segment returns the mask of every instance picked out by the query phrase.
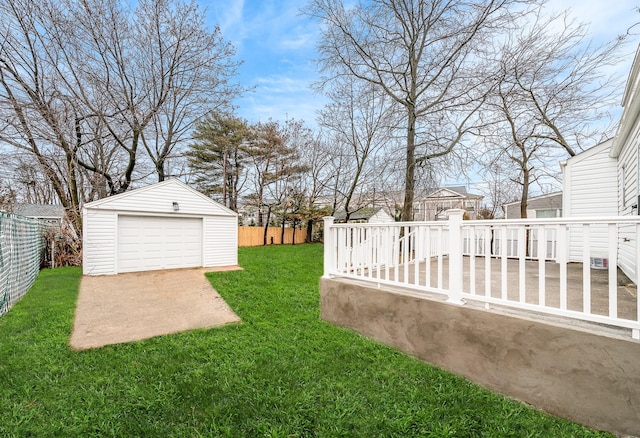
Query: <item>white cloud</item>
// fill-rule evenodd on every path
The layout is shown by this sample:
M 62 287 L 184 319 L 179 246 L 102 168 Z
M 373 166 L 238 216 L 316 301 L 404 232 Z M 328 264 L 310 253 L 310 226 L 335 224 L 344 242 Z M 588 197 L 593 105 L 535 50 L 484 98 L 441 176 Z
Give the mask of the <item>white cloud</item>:
M 208 9 L 208 15 L 213 23 L 219 26 L 225 39 L 233 42 L 236 47 L 240 47 L 244 38 L 244 21 L 243 17 L 245 8 L 245 0 L 236 0 L 229 2 L 206 1 L 202 0 L 201 4 Z
M 306 89 L 293 93 L 273 92 L 265 91 L 258 94 L 251 94 L 241 100 L 240 104 L 244 106 L 243 116 L 251 122 L 266 121 L 270 119 L 283 121 L 288 118 L 294 118 L 298 120 L 304 120 L 308 126 L 315 126 L 316 112 L 325 103 L 326 99 Z
M 640 20 L 640 15 L 635 9 L 639 6 L 627 1 L 579 0 L 550 0 L 546 6 L 553 11 L 570 10 L 572 16 L 581 22 L 589 25 L 590 32 L 596 40 L 601 39 L 610 40 L 614 38 L 618 35 L 625 34 L 632 25 Z

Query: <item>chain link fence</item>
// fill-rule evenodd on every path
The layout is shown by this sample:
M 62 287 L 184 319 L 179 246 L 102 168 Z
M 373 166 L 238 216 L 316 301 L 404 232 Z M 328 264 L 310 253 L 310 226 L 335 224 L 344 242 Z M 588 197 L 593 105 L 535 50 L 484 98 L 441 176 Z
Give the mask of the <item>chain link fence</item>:
M 15 303 L 25 295 L 35 280 L 39 272 L 46 245 L 45 235 L 47 227 L 39 220 L 11 214 L 0 212 L 0 316 L 4 315 Z

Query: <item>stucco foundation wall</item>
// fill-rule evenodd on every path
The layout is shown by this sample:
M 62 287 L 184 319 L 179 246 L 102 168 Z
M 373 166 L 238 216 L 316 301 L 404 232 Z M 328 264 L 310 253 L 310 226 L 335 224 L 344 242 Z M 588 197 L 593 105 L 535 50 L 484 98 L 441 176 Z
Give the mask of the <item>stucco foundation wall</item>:
M 640 437 L 640 342 L 611 335 L 598 333 L 553 323 L 521 318 L 491 310 L 450 304 L 437 297 L 427 297 L 400 290 L 380 289 L 349 280 L 321 278 L 320 282 L 321 316 L 326 321 L 349 328 L 425 361 L 463 376 L 485 387 L 530 404 L 552 414 L 584 424 L 595 429 Z

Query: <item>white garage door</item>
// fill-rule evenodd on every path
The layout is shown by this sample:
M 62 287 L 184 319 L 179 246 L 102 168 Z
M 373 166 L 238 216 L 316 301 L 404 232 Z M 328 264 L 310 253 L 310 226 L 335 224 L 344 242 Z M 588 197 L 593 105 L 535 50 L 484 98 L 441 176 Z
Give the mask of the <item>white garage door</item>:
M 154 217 L 148 216 L 118 216 L 118 272 L 126 272 L 193 267 L 202 266 L 202 220 L 197 218 Z

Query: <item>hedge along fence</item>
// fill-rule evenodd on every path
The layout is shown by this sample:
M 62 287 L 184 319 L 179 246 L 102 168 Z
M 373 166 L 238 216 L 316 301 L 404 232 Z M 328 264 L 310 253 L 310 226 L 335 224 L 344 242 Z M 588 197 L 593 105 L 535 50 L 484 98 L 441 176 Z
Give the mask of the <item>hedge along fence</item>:
M 46 226 L 39 220 L 11 214 L 0 212 L 0 316 L 4 315 L 15 303 L 25 295 L 37 277 L 41 264 L 46 244 L 45 236 Z
M 240 226 L 238 229 L 238 246 L 242 247 L 251 246 L 263 246 L 264 242 L 264 227 L 254 226 Z M 306 228 L 295 228 L 295 242 L 293 241 L 294 235 L 294 228 L 285 228 L 284 244 L 300 244 L 305 242 L 306 234 Z M 280 227 L 269 227 L 267 237 L 267 245 L 277 245 L 281 244 L 282 228 Z

